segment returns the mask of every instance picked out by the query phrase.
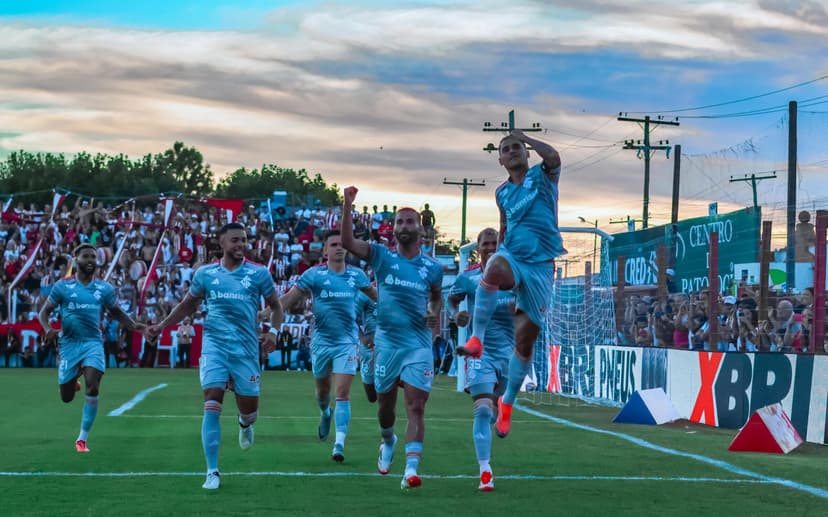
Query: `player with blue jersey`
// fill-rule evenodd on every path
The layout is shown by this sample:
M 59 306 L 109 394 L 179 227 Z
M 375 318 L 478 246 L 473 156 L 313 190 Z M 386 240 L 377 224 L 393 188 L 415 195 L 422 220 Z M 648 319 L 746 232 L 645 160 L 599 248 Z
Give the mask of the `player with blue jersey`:
M 218 262 L 203 266 L 196 271 L 188 293 L 161 323 L 147 327 L 146 334 L 152 339 L 157 338 L 165 328 L 177 323 L 194 312 L 203 301 L 207 313 L 199 362 L 199 374 L 205 402 L 202 426 L 202 441 L 207 467 L 207 476 L 203 489 L 218 489 L 220 484 L 218 457 L 220 441 L 220 417 L 226 384 L 232 380 L 239 412 L 239 445 L 244 450 L 250 449 L 254 441 L 253 425 L 257 418 L 260 383 L 260 342 L 268 354 L 275 350 L 277 341 L 275 329 L 279 329 L 283 318 L 283 313 L 274 284 L 266 268 L 246 260 L 247 237 L 244 225 L 231 223 L 222 227 L 218 234 L 223 256 Z M 257 315 L 262 297 L 271 309 L 271 332 L 258 335 Z
M 383 245 L 370 243 L 354 238 L 351 211 L 357 191 L 356 187 L 347 187 L 344 192 L 342 228 L 342 242 L 346 249 L 370 264 L 377 282 L 379 293 L 375 339 L 375 355 L 374 382 L 378 397 L 378 416 L 382 438 L 377 468 L 382 475 L 389 474 L 397 439 L 394 433 L 396 414 L 397 389 L 400 382 L 403 387 L 408 420 L 406 432 L 406 465 L 401 487 L 405 489 L 419 487 L 422 482 L 417 472 L 423 446 L 424 430 L 424 413 L 433 380 L 432 335 L 438 320 L 442 304 L 441 288 L 443 272 L 442 267 L 436 260 L 421 253 L 420 246 L 423 230 L 418 212 L 412 208 L 402 208 L 394 215 L 394 234 L 397 246 L 392 250 Z
M 61 329 L 58 344 L 60 359 L 58 367 L 58 379 L 62 401 L 68 403 L 72 401 L 78 388 L 77 379 L 83 374 L 85 382 L 85 397 L 79 434 L 74 446 L 78 452 L 90 452 L 87 444 L 88 434 L 94 422 L 97 412 L 100 383 L 105 370 L 105 357 L 101 327 L 103 308 L 128 330 L 142 330 L 143 326 L 137 324 L 118 306 L 114 289 L 110 284 L 94 278 L 97 267 L 95 246 L 81 243 L 74 251 L 76 274 L 73 278 L 59 280 L 51 290 L 48 298 L 39 312 L 38 319 L 44 330 L 44 341 L 51 342 L 58 338 L 58 332 L 49 325 L 49 316 L 56 308 L 60 311 Z
M 377 395 L 374 383 L 374 359 L 375 353 L 374 348 L 376 325 L 376 302 L 369 297 L 364 293 L 360 292 L 357 299 L 357 323 L 359 327 L 359 349 L 360 371 L 361 377 L 366 395 L 369 402 L 374 403 L 377 399 Z
M 361 269 L 345 264 L 346 251 L 342 246 L 342 238 L 339 231 L 333 230 L 325 235 L 323 254 L 328 259 L 325 264 L 311 268 L 304 272 L 295 285 L 280 299 L 282 306 L 289 309 L 304 301 L 307 296 L 312 297 L 314 320 L 311 347 L 313 375 L 316 381 L 316 400 L 321 412 L 321 421 L 318 428 L 318 438 L 324 442 L 330 433 L 331 417 L 330 397 L 332 382 L 335 387 L 336 401 L 334 419 L 336 435 L 331 459 L 337 462 L 344 462 L 344 446 L 350 420 L 350 388 L 357 369 L 358 352 L 357 301 L 358 294 L 364 293 L 370 298 L 376 299 L 376 291 L 371 285 L 367 276 Z
M 484 351 L 480 358 L 466 358 L 466 386 L 473 399 L 474 414 L 473 429 L 473 440 L 480 470 L 479 491 L 490 491 L 494 489 L 493 474 L 490 464 L 491 452 L 491 426 L 496 399 L 505 391 L 505 379 L 514 342 L 514 295 L 508 291 L 499 291 L 496 308 L 486 329 Z M 467 298 L 469 308 L 474 308 L 474 297 L 485 267 L 489 259 L 496 250 L 498 242 L 498 232 L 490 227 L 479 233 L 477 239 L 477 249 L 481 262 L 458 276 L 448 295 L 448 309 L 452 319 L 460 328 L 469 324 L 469 311 L 459 311 L 459 303 Z
M 512 406 L 524 379 L 531 368 L 534 344 L 540 332 L 551 297 L 555 258 L 566 253 L 558 227 L 558 184 L 561 167 L 561 157 L 553 147 L 516 129 L 499 142 L 499 163 L 507 170 L 509 178 L 495 190 L 496 201 L 500 214 L 500 247 L 488 262 L 476 292 L 472 336 L 465 345 L 457 348 L 456 353 L 477 358 L 482 354 L 488 324 L 497 305 L 499 290 L 514 290 L 516 295 L 515 336 L 515 352 L 510 361 L 506 391 L 498 400 L 498 416 L 495 426 L 498 436 L 505 437 L 510 430 Z M 530 168 L 528 144 L 541 157 L 542 162 Z

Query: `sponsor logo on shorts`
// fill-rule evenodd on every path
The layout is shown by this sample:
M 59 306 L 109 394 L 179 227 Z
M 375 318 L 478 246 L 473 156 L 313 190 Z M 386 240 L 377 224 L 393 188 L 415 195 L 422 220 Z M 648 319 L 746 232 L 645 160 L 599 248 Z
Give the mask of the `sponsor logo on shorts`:
M 425 370 L 423 373 L 426 378 L 429 378 L 433 377 L 433 370 Z

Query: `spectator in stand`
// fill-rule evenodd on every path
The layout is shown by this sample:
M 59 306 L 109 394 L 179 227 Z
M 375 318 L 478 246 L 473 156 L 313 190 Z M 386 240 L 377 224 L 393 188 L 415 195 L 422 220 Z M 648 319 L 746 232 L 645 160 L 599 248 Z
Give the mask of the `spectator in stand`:
M 709 336 L 708 334 L 709 324 L 707 316 L 702 312 L 695 312 L 690 319 L 689 349 L 700 351 L 702 350 L 709 351 Z
M 424 229 L 424 234 L 425 238 L 432 239 L 434 238 L 434 233 L 435 217 L 433 212 L 431 211 L 428 203 L 426 203 L 423 210 L 420 212 L 421 222 Z
M 191 356 L 192 341 L 196 334 L 196 332 L 189 317 L 185 317 L 179 326 L 176 331 L 177 340 L 178 362 L 178 366 L 184 368 L 190 368 Z
M 379 229 L 381 224 L 384 219 L 381 213 L 378 212 L 377 205 L 373 205 L 372 221 L 371 226 L 371 237 L 373 241 L 379 241 Z
M 383 219 L 378 231 L 379 241 L 386 246 L 390 248 L 394 247 L 393 236 L 393 226 L 390 219 Z
M 814 255 L 811 249 L 816 244 L 816 234 L 814 225 L 810 223 L 810 214 L 806 211 L 801 211 L 798 215 L 799 222 L 796 224 L 794 237 L 795 249 L 795 262 L 813 262 Z

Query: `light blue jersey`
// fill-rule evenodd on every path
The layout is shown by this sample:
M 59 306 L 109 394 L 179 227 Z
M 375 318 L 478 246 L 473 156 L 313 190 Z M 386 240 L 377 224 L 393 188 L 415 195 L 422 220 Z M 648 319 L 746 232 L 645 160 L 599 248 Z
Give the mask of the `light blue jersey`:
M 218 262 L 203 266 L 196 271 L 188 293 L 192 296 L 203 299 L 207 314 L 204 326 L 202 353 L 207 354 L 218 352 L 230 356 L 240 356 L 258 359 L 259 353 L 257 315 L 260 308 L 260 298 L 270 296 L 275 290 L 271 277 L 264 267 L 250 262 L 245 261 L 231 273 Z
M 408 259 L 380 244 L 372 244 L 370 264 L 374 272 L 379 292 L 379 301 L 377 305 L 377 324 L 376 339 L 377 347 L 410 348 L 422 348 L 431 350 L 432 340 L 432 329 L 427 327 L 425 319 L 432 285 L 442 285 L 443 268 L 436 260 L 423 254 L 419 254 L 412 259 Z
M 507 180 L 496 189 L 495 195 L 498 206 L 506 221 L 506 229 L 503 244 L 517 261 L 528 263 L 548 262 L 566 253 L 558 227 L 558 185 L 545 174 L 543 164 L 538 164 L 529 169 L 522 184 L 518 185 Z
M 510 359 L 515 340 L 514 333 L 514 313 L 515 295 L 510 291 L 499 291 L 496 308 L 486 328 L 483 359 L 497 362 L 506 361 Z M 459 274 L 448 294 L 453 295 L 465 295 L 468 301 L 469 312 L 473 314 L 475 293 L 483 274 L 483 269 L 477 266 Z
M 357 317 L 357 297 L 361 290 L 371 285 L 369 279 L 361 269 L 347 265 L 342 273 L 337 273 L 331 270 L 325 264 L 307 269 L 299 279 L 297 285 L 302 291 L 311 293 L 313 300 L 314 323 L 311 346 L 315 348 L 322 346 L 335 346 L 345 344 L 356 344 L 358 336 Z
M 110 308 L 116 305 L 116 297 L 114 289 L 110 284 L 100 280 L 95 280 L 86 285 L 75 279 L 59 280 L 50 292 L 49 300 L 59 308 L 61 319 L 61 346 L 66 342 L 78 343 L 95 342 L 102 343 L 101 322 L 102 310 Z

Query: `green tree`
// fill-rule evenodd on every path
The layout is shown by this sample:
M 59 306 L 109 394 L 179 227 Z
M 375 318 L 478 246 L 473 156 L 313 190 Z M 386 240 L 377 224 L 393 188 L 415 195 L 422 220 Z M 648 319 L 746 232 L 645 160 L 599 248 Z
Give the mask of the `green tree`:
M 305 169 L 296 170 L 288 168 L 283 168 L 273 164 L 264 164 L 261 169 L 251 169 L 241 168 L 235 171 L 220 181 L 216 188 L 216 196 L 222 198 L 249 199 L 260 199 L 266 197 L 273 191 L 285 191 L 303 201 L 309 197 L 317 199 L 325 206 L 332 206 L 340 203 L 339 190 L 336 184 L 328 185 L 320 174 L 310 177 Z

